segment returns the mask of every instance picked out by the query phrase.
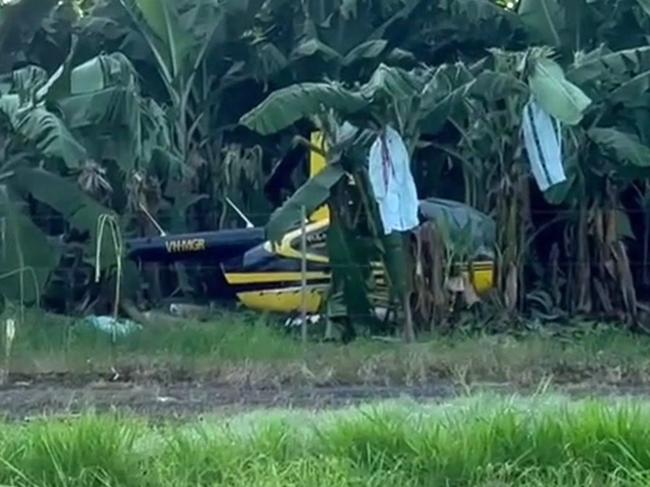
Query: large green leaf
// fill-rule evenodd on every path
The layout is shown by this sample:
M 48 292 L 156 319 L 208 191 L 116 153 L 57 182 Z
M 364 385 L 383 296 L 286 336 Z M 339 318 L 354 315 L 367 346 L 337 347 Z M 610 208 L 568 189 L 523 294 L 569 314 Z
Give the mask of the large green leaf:
M 472 99 L 481 99 L 491 102 L 496 102 L 510 96 L 527 92 L 527 86 L 512 75 L 486 70 L 475 77 L 463 66 L 457 65 L 455 66 L 445 66 L 438 68 L 422 93 L 422 129 L 428 133 L 435 133 L 441 129 L 450 117 L 457 115 L 464 105 Z
M 58 105 L 64 115 L 67 125 L 84 143 L 90 155 L 97 160 L 114 160 L 123 171 L 127 172 L 150 162 L 154 150 L 158 149 L 173 152 L 168 120 L 163 110 L 154 100 L 141 98 L 135 70 L 128 59 L 120 53 L 98 56 L 73 69 L 71 73 L 71 95 L 59 100 Z
M 68 122 L 70 129 L 75 131 L 83 142 L 89 153 L 95 160 L 114 160 L 123 171 L 128 172 L 135 167 L 136 163 L 142 159 L 142 134 L 140 98 L 133 89 L 115 87 L 68 97 L 60 101 L 59 105 Z
M 557 47 L 561 46 L 562 42 L 561 34 L 565 17 L 564 12 L 557 0 L 521 0 L 518 8 L 518 12 L 522 21 L 533 34 L 538 39 L 551 46 Z
M 256 55 L 251 64 L 252 66 L 252 71 L 258 79 L 267 80 L 279 73 L 289 65 L 289 60 L 277 46 L 269 42 L 265 42 L 257 47 Z
M 191 57 L 198 44 L 206 41 L 197 37 L 191 24 L 187 20 L 193 18 L 198 22 L 204 16 L 198 15 L 198 11 L 205 6 L 206 2 L 200 1 L 190 2 L 182 0 L 122 0 L 123 4 L 134 18 L 148 42 L 166 80 L 170 84 L 186 69 L 188 62 L 193 63 Z
M 119 87 L 137 90 L 136 77 L 137 75 L 135 69 L 129 59 L 121 53 L 115 53 L 108 55 L 99 55 L 72 69 L 70 75 L 70 94 L 73 95 L 85 94 L 103 90 L 110 87 Z
M 369 102 L 371 111 L 376 119 L 395 124 L 407 139 L 417 130 L 418 110 L 422 92 L 430 75 L 430 71 L 423 69 L 415 69 L 410 71 L 381 64 L 374 72 L 369 81 L 359 89 L 359 94 Z
M 466 66 L 460 62 L 454 65 L 440 65 L 434 72 L 422 91 L 421 100 L 422 117 L 424 121 L 425 130 L 430 133 L 434 133 L 446 123 L 449 117 L 459 104 L 465 101 L 467 92 L 471 87 L 475 78 Z
M 87 158 L 86 150 L 75 138 L 66 127 L 62 120 L 42 106 L 33 107 L 21 105 L 19 95 L 5 95 L 0 98 L 0 113 L 4 114 L 10 123 L 13 130 L 27 142 L 33 146 L 46 158 L 53 158 L 62 160 L 70 169 L 78 169 Z
M 601 147 L 604 152 L 610 154 L 621 163 L 645 168 L 650 167 L 650 148 L 640 142 L 636 135 L 628 134 L 612 128 L 595 128 L 588 131 L 588 135 L 591 140 Z
M 426 2 L 423 0 L 411 0 L 397 1 L 387 0 L 381 8 L 385 11 L 392 11 L 392 14 L 378 27 L 372 33 L 369 38 L 372 39 L 378 39 L 385 38 L 388 31 L 403 22 L 407 21 L 420 6 Z
M 299 43 L 291 54 L 291 60 L 296 60 L 307 57 L 317 56 L 321 58 L 325 61 L 335 61 L 339 63 L 343 61 L 342 57 L 337 51 L 315 38 L 311 38 Z
M 377 108 L 381 114 L 386 107 L 392 108 L 404 101 L 418 101 L 421 107 L 420 113 L 408 115 L 424 118 L 426 129 L 431 132 L 439 129 L 457 106 L 472 96 L 496 100 L 518 91 L 525 91 L 526 87 L 514 77 L 489 71 L 480 73 L 476 78 L 463 64 L 441 66 L 432 74 L 423 70 L 407 71 L 381 64 L 375 71 L 368 82 L 354 92 L 334 83 L 304 83 L 279 90 L 270 95 L 263 103 L 241 118 L 241 123 L 251 129 L 266 135 L 285 129 L 299 120 L 309 117 L 323 109 L 333 109 L 343 115 L 350 115 L 370 106 Z
M 64 114 L 68 126 L 71 130 L 90 129 L 111 129 L 121 126 L 127 126 L 134 132 L 138 131 L 139 113 L 139 99 L 135 93 L 127 88 L 114 87 L 68 97 L 60 101 L 59 106 Z
M 27 105 L 36 102 L 36 93 L 48 82 L 48 76 L 45 70 L 37 66 L 30 65 L 12 72 L 11 92 L 19 95 L 21 103 Z
M 148 163 L 147 169 L 151 174 L 155 173 L 159 181 L 166 182 L 175 174 L 179 174 L 183 170 L 187 170 L 183 163 L 182 158 L 172 141 L 169 119 L 161 106 L 151 99 L 144 99 L 141 103 L 142 145 L 141 157 L 143 161 Z
M 6 186 L 0 186 L 0 294 L 12 300 L 18 301 L 22 298 L 26 303 L 32 303 L 38 298 L 46 283 L 50 273 L 58 263 L 60 258 L 60 250 L 49 241 L 47 237 L 20 208 L 16 195 L 10 193 Z M 21 268 L 23 269 L 22 276 L 22 297 L 21 294 Z
M 270 95 L 266 100 L 241 118 L 240 123 L 249 128 L 263 135 L 267 135 L 278 132 L 301 120 L 317 113 L 324 108 L 331 108 L 343 114 L 351 114 L 360 110 L 367 106 L 368 102 L 360 95 L 334 83 L 303 83 L 278 90 Z
M 489 71 L 482 71 L 477 75 L 475 79 L 467 89 L 467 94 L 475 98 L 479 98 L 492 102 L 500 100 L 512 96 L 526 93 L 527 89 L 525 84 L 513 75 L 499 72 Z
M 225 35 L 231 31 L 231 25 L 241 23 L 241 19 L 254 18 L 246 14 L 249 9 L 254 7 L 254 2 L 238 0 L 120 0 L 135 20 L 146 39 L 158 63 L 159 68 L 169 87 L 180 79 L 188 80 L 193 74 L 196 68 L 203 58 L 211 41 L 215 35 Z
M 650 85 L 650 49 L 643 47 L 642 48 L 613 52 L 600 48 L 583 55 L 577 56 L 574 65 L 567 75 L 573 80 L 589 87 L 606 101 L 613 103 L 619 103 L 628 108 L 644 107 L 649 105 L 648 98 L 648 89 Z
M 650 70 L 650 45 L 613 52 L 599 48 L 584 54 L 579 53 L 571 67 L 567 72 L 568 80 L 581 85 L 589 82 L 610 79 L 614 82 L 637 75 Z
M 373 102 L 385 102 L 394 103 L 400 100 L 411 99 L 419 96 L 424 88 L 426 80 L 424 73 L 413 71 L 406 71 L 400 68 L 392 67 L 381 64 L 375 71 L 369 81 L 360 90 L 361 95 L 366 99 Z
M 567 125 L 576 125 L 581 121 L 585 110 L 591 105 L 591 100 L 578 87 L 567 80 L 560 65 L 548 58 L 541 57 L 533 61 L 532 73 L 529 79 L 529 86 L 535 99 L 545 111 Z
M 273 214 L 267 226 L 267 230 L 268 238 L 273 241 L 279 241 L 289 230 L 294 229 L 301 223 L 301 216 L 304 208 L 306 215 L 309 216 L 326 202 L 330 196 L 332 188 L 344 177 L 345 173 L 340 165 L 328 165 L 322 172 L 311 178 L 286 202 L 277 210 Z
M 70 51 L 63 64 L 57 68 L 50 77 L 46 70 L 39 66 L 29 65 L 13 71 L 8 75 L 0 77 L 4 88 L 2 91 L 5 94 L 15 94 L 19 95 L 22 106 L 37 106 L 47 101 L 55 101 L 60 94 L 67 95 L 69 92 L 69 86 L 66 91 L 66 75 L 69 76 L 70 70 L 70 65 L 75 52 L 76 40 L 73 39 Z M 5 83 L 7 79 L 11 79 L 9 83 Z
M 650 70 L 636 76 L 624 83 L 610 93 L 609 101 L 613 103 L 620 103 L 628 108 L 645 107 L 649 106 L 648 99 L 648 95 L 650 92 Z
M 383 39 L 379 40 L 369 40 L 357 46 L 345 55 L 342 63 L 347 66 L 351 65 L 361 60 L 370 59 L 374 59 L 380 56 L 386 49 L 388 45 L 388 41 Z
M 64 219 L 74 228 L 83 233 L 87 233 L 90 237 L 88 241 L 89 247 L 88 253 L 92 255 L 95 251 L 97 235 L 97 226 L 99 218 L 102 214 L 111 214 L 113 213 L 86 194 L 75 184 L 45 170 L 24 168 L 16 171 L 13 181 L 18 189 L 29 194 L 37 200 L 49 206 L 61 214 Z M 105 238 L 102 254 L 102 266 L 108 266 L 114 264 L 114 250 Z
M 643 9 L 646 14 L 650 15 L 650 0 L 637 0 L 637 2 L 642 9 Z
M 0 53 L 0 72 L 11 70 L 13 63 L 20 54 L 25 55 L 20 50 L 25 49 L 29 46 L 35 34 L 43 25 L 44 21 L 60 2 L 56 0 L 22 0 L 0 6 Z

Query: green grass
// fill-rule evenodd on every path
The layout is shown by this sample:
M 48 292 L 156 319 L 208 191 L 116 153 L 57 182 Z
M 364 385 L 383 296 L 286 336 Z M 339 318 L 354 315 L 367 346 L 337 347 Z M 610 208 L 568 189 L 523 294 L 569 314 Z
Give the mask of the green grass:
M 154 426 L 136 418 L 90 415 L 67 421 L 44 420 L 33 424 L 0 425 L 0 484 L 33 487 L 149 486 L 153 487 L 250 486 L 417 486 L 460 485 L 600 486 L 647 485 L 650 480 L 650 404 L 641 402 L 570 402 L 562 398 L 503 399 L 490 396 L 477 396 L 431 407 L 401 401 L 335 412 L 276 411 L 225 418 L 210 418 L 198 423 Z
M 361 339 L 347 346 L 313 342 L 305 347 L 292 335 L 277 327 L 267 326 L 264 320 L 250 315 L 227 313 L 209 323 L 188 322 L 178 326 L 150 327 L 118 341 L 113 348 L 109 336 L 88 328 L 82 322 L 33 313 L 18 329 L 11 356 L 10 369 L 14 374 L 41 374 L 54 373 L 87 374 L 106 373 L 113 364 L 124 374 L 165 379 L 182 377 L 209 378 L 236 385 L 244 382 L 249 385 L 274 384 L 324 385 L 337 384 L 423 385 L 443 379 L 457 382 L 467 387 L 480 382 L 507 382 L 522 386 L 535 386 L 543 379 L 552 377 L 554 383 L 596 381 L 600 384 L 650 384 L 650 338 L 610 329 L 586 333 L 577 338 L 565 339 L 537 334 L 518 337 L 475 334 L 431 337 L 413 345 L 390 343 Z

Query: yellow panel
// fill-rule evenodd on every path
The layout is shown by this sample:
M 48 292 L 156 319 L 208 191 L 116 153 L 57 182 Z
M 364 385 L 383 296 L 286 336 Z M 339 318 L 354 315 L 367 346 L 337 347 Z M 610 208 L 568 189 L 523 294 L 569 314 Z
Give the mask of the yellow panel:
M 241 303 L 245 306 L 253 310 L 270 312 L 287 313 L 301 311 L 302 303 L 302 295 L 299 287 L 290 289 L 268 290 L 262 291 L 244 292 L 237 295 Z M 311 288 L 307 290 L 306 309 L 307 313 L 316 313 L 320 310 L 324 292 L 323 288 Z
M 301 311 L 302 295 L 299 287 L 290 288 L 244 292 L 236 294 L 243 305 L 253 310 L 269 312 L 288 313 Z M 474 271 L 472 275 L 472 282 L 476 290 L 479 294 L 483 294 L 491 290 L 494 284 L 494 274 L 493 270 L 482 270 L 480 271 Z M 310 313 L 317 313 L 321 308 L 324 299 L 325 289 L 321 287 L 310 287 L 307 291 L 306 311 Z
M 273 283 L 288 282 L 294 281 L 300 282 L 302 278 L 302 274 L 299 272 L 260 272 L 252 273 L 226 273 L 225 276 L 228 283 L 232 285 Z M 323 272 L 308 272 L 306 276 L 308 280 L 329 278 L 330 276 Z
M 310 178 L 312 178 L 319 173 L 325 168 L 327 163 L 325 158 L 320 154 L 314 151 L 310 151 Z M 329 207 L 326 205 L 316 210 L 310 217 L 311 221 L 317 221 L 329 219 Z M 311 133 L 311 143 L 315 146 L 320 148 L 325 152 L 325 147 L 322 133 L 318 131 Z
M 483 294 L 489 291 L 493 288 L 494 284 L 494 272 L 492 268 L 488 270 L 474 270 L 472 274 L 472 282 L 476 290 L 479 294 Z
M 455 269 L 467 274 L 470 274 L 471 281 L 478 294 L 484 294 L 493 289 L 495 282 L 494 262 L 490 261 L 478 261 L 471 264 L 471 268 L 472 272 L 470 273 L 468 264 L 459 264 L 455 266 Z
M 280 245 L 275 245 L 268 242 L 265 244 L 265 248 L 268 252 L 272 252 L 281 257 L 287 258 L 300 259 L 302 258 L 301 254 L 298 249 L 291 247 L 301 235 L 301 230 L 299 229 L 285 235 Z M 325 230 L 329 227 L 329 215 L 327 218 L 310 224 L 307 226 L 306 231 L 308 235 L 314 232 Z M 316 262 L 325 264 L 329 262 L 329 258 L 323 255 L 309 254 L 306 256 L 309 262 Z
M 326 159 L 320 154 L 314 151 L 310 151 L 310 178 L 313 177 L 322 171 L 326 166 Z M 311 144 L 323 150 L 324 150 L 324 144 L 322 132 L 316 131 L 311 133 Z

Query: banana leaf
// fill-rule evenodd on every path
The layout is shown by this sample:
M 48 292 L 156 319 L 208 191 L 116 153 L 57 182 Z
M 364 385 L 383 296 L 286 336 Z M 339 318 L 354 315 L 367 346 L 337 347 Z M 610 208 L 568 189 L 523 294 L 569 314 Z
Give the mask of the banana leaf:
M 546 112 L 567 125 L 576 125 L 582 120 L 584 112 L 591 104 L 591 100 L 578 87 L 567 80 L 560 65 L 548 58 L 538 58 L 533 63 L 532 73 L 529 79 L 529 85 L 534 98 Z
M 267 135 L 278 132 L 303 119 L 318 113 L 323 109 L 332 109 L 342 115 L 352 115 L 371 106 L 385 108 L 401 101 L 415 99 L 421 94 L 426 80 L 423 72 L 407 71 L 381 64 L 375 71 L 368 82 L 357 90 L 350 90 L 337 83 L 306 83 L 295 85 L 276 91 L 254 109 L 240 119 L 241 124 L 263 135 Z
M 110 130 L 115 127 L 125 126 L 134 131 L 138 131 L 139 117 L 139 99 L 132 91 L 125 87 L 114 87 L 68 97 L 60 101 L 59 106 L 64 114 L 67 125 L 71 130 L 77 130 L 90 128 Z
M 34 198 L 56 210 L 71 226 L 82 233 L 89 234 L 87 255 L 94 255 L 96 248 L 97 236 L 97 226 L 99 218 L 102 214 L 112 214 L 112 212 L 87 195 L 75 184 L 45 170 L 24 168 L 16 171 L 12 181 L 17 189 L 29 194 Z M 102 250 L 102 267 L 112 266 L 115 262 L 115 253 L 108 239 L 104 239 Z
M 109 55 L 99 55 L 72 69 L 70 73 L 70 94 L 74 95 L 87 94 L 103 90 L 110 87 L 120 87 L 133 90 L 137 90 L 136 81 L 136 73 L 135 69 L 129 60 L 121 53 L 114 53 Z
M 646 168 L 650 167 L 650 148 L 642 143 L 636 135 L 625 133 L 613 128 L 595 128 L 588 131 L 589 138 L 601 148 L 604 153 L 612 155 L 617 160 L 623 164 Z
M 296 228 L 301 222 L 302 209 L 304 208 L 307 216 L 309 216 L 329 199 L 332 189 L 345 175 L 343 168 L 337 164 L 330 164 L 322 171 L 308 181 L 292 195 L 290 199 L 274 212 L 266 228 L 268 237 L 272 241 L 278 241 L 289 231 Z
M 361 88 L 360 93 L 364 98 L 373 102 L 394 102 L 405 99 L 411 99 L 420 95 L 425 86 L 426 79 L 424 73 L 419 73 L 415 71 L 406 71 L 400 68 L 391 67 L 381 64 L 375 71 L 369 81 Z
M 511 75 L 490 71 L 484 71 L 474 77 L 471 72 L 461 65 L 455 66 L 444 66 L 438 69 L 423 91 L 421 113 L 423 131 L 429 134 L 434 134 L 442 129 L 450 117 L 459 115 L 463 113 L 464 106 L 470 98 L 479 98 L 494 102 L 518 93 L 523 93 L 528 89 L 523 83 Z
M 331 62 L 342 63 L 343 59 L 339 53 L 316 38 L 310 38 L 298 44 L 291 54 L 290 60 L 293 61 L 308 57 L 317 56 L 326 62 Z
M 650 70 L 650 45 L 636 48 L 612 52 L 603 48 L 599 48 L 584 54 L 577 55 L 573 65 L 567 72 L 567 76 L 570 81 L 581 85 L 585 83 L 610 79 L 616 81 L 624 77 L 630 77 Z
M 264 135 L 276 133 L 292 125 L 298 121 L 318 113 L 323 107 L 335 109 L 342 114 L 351 114 L 360 110 L 367 106 L 368 102 L 360 94 L 350 91 L 335 83 L 304 83 L 277 90 L 259 105 L 241 118 L 240 123 L 252 130 Z
M 174 152 L 169 126 L 169 120 L 161 107 L 155 101 L 140 97 L 135 71 L 128 59 L 120 53 L 98 56 L 73 69 L 70 76 L 70 95 L 58 100 L 58 107 L 63 112 L 67 125 L 83 142 L 91 156 L 96 160 L 114 160 L 125 173 L 135 168 L 150 164 L 155 150 Z
M 22 299 L 26 304 L 34 304 L 42 292 L 50 274 L 60 260 L 61 252 L 32 221 L 19 205 L 20 198 L 10 192 L 7 186 L 0 186 L 0 293 L 10 300 L 18 302 Z
M 220 1 L 208 0 L 120 0 L 135 21 L 150 47 L 157 61 L 158 66 L 167 85 L 171 86 L 180 80 L 190 81 L 214 37 L 221 35 L 225 37 L 234 30 L 242 31 L 240 24 L 254 17 L 246 14 L 249 9 L 253 10 L 258 3 L 248 0 L 224 0 Z
M 47 84 L 48 80 L 47 72 L 43 69 L 37 66 L 30 65 L 12 72 L 11 77 L 11 92 L 19 95 L 21 104 L 26 105 L 31 104 L 36 102 L 37 94 L 40 89 Z
M 518 9 L 518 13 L 522 21 L 535 38 L 550 46 L 559 47 L 562 45 L 562 33 L 566 16 L 558 0 L 521 0 Z
M 36 32 L 42 27 L 43 23 L 60 2 L 56 0 L 22 0 L 0 5 L 0 51 L 2 55 L 0 59 L 0 72 L 10 70 L 19 50 L 30 44 Z
M 349 66 L 362 60 L 370 59 L 374 59 L 380 56 L 386 49 L 388 45 L 388 41 L 382 39 L 380 40 L 370 40 L 358 45 L 345 55 L 343 59 L 343 66 Z
M 646 14 L 650 15 L 650 0 L 637 0 L 637 2 Z
M 88 153 L 96 160 L 113 160 L 117 163 L 121 170 L 127 173 L 133 169 L 138 161 L 143 158 L 143 152 L 141 114 L 141 106 L 139 98 L 132 88 L 111 87 L 97 91 L 70 96 L 60 101 L 58 106 L 65 115 L 69 128 L 79 135 L 79 140 L 83 141 Z
M 277 46 L 269 42 L 266 42 L 258 47 L 257 54 L 251 63 L 252 71 L 256 73 L 258 78 L 264 80 L 270 79 L 275 75 L 279 73 L 288 66 L 289 60 Z
M 14 132 L 20 135 L 22 139 L 36 148 L 44 157 L 62 160 L 69 169 L 78 169 L 87 158 L 86 150 L 75 138 L 66 127 L 62 120 L 42 106 L 33 107 L 21 105 L 19 95 L 5 95 L 0 98 L 0 112 L 6 116 Z
M 135 20 L 146 39 L 155 57 L 167 83 L 172 84 L 176 77 L 187 68 L 188 61 L 192 63 L 191 56 L 197 48 L 197 44 L 206 39 L 200 39 L 191 24 L 190 19 L 198 21 L 201 17 L 205 20 L 206 16 L 198 15 L 198 11 L 207 3 L 203 1 L 192 2 L 180 0 L 122 0 L 123 4 Z
M 650 106 L 648 95 L 650 92 L 650 71 L 646 71 L 634 77 L 611 92 L 608 100 L 612 103 L 619 103 L 628 108 L 633 108 L 646 107 Z

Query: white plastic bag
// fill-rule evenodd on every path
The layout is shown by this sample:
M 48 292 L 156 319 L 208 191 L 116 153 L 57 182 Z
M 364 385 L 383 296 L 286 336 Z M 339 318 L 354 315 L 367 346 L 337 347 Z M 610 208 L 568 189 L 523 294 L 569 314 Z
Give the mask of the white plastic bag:
M 562 135 L 560 123 L 543 110 L 535 101 L 531 100 L 524 108 L 523 117 L 523 129 L 524 141 L 534 177 L 540 189 L 544 191 L 567 180 L 563 165 Z

